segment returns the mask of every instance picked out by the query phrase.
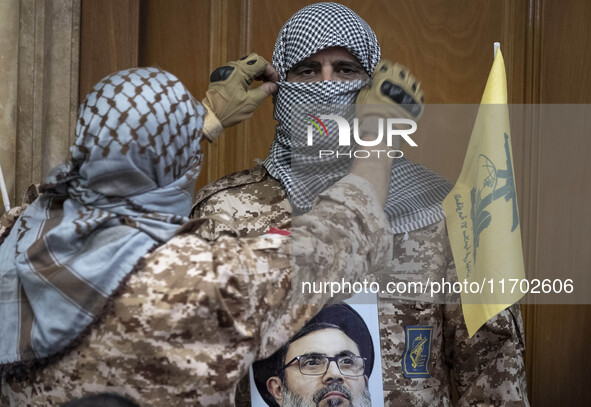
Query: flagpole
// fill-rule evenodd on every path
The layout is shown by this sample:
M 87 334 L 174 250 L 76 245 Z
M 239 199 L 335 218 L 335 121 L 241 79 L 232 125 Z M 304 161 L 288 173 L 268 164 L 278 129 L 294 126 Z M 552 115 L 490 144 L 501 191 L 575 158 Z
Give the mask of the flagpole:
M 6 211 L 10 210 L 10 206 L 9 199 L 2 171 L 0 164 L 0 191 L 4 205 Z

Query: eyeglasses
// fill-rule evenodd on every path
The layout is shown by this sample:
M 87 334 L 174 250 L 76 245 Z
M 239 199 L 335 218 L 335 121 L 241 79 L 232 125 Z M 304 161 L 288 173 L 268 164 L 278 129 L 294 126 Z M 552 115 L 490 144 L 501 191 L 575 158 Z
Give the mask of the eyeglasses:
M 297 361 L 298 367 L 301 374 L 313 376 L 320 376 L 325 374 L 328 370 L 330 362 L 334 361 L 342 375 L 352 377 L 362 376 L 364 374 L 365 358 L 352 354 L 348 354 L 331 357 L 321 354 L 303 354 L 295 357 L 281 368 L 280 371 L 282 371 Z

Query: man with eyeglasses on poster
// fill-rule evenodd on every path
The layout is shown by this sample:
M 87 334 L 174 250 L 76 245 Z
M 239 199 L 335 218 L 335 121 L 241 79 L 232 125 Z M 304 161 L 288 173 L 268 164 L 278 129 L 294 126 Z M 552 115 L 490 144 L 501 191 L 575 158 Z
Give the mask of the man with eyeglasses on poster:
M 342 303 L 326 307 L 285 344 L 280 350 L 267 359 L 257 362 L 253 366 L 255 382 L 260 394 L 269 406 L 294 407 L 367 407 L 372 405 L 368 385 L 368 379 L 372 372 L 374 361 L 374 352 L 371 336 L 367 326 L 359 314 L 347 304 Z

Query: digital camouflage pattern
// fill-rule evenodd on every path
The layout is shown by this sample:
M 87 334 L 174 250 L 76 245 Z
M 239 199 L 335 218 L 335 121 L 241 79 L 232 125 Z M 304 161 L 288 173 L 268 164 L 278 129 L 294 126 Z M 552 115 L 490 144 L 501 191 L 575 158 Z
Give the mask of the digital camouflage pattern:
M 23 213 L 27 206 L 18 206 L 13 208 L 3 213 L 0 219 L 0 245 L 4 241 L 18 217 Z
M 463 319 L 461 307 L 453 298 L 430 298 L 429 294 L 422 296 L 379 294 L 378 302 L 384 386 L 385 406 L 472 406 L 476 405 L 499 406 L 528 406 L 524 362 L 525 344 L 520 309 L 517 303 L 500 313 L 481 328 L 473 338 L 469 338 Z M 229 210 L 241 215 L 238 229 L 243 236 L 255 236 L 266 232 L 275 221 L 286 222 L 290 208 L 279 183 L 259 165 L 250 170 L 227 176 L 206 187 L 197 196 L 193 215 L 198 216 Z M 458 281 L 444 220 L 425 228 L 405 234 L 389 235 L 393 242 L 393 256 L 389 266 L 373 276 L 383 288 L 388 282 L 437 280 Z M 430 378 L 422 379 L 403 377 L 402 358 L 405 347 L 405 326 L 433 326 L 433 332 L 429 365 Z M 452 380 L 459 395 L 452 396 Z M 208 233 L 215 235 L 217 230 L 211 229 Z
M 0 244 L 2 244 L 5 239 L 9 234 L 12 227 L 18 218 L 25 210 L 39 195 L 39 186 L 35 184 L 31 184 L 26 190 L 22 201 L 21 206 L 16 206 L 5 212 L 0 216 Z
M 218 213 L 186 223 L 178 235 L 146 257 L 126 285 L 122 294 L 114 299 L 111 310 L 80 344 L 55 363 L 37 371 L 24 379 L 2 377 L 1 406 L 54 406 L 71 399 L 98 392 L 115 392 L 133 399 L 143 406 L 233 406 L 236 386 L 254 360 L 271 355 L 328 302 L 343 300 L 319 295 L 304 302 L 291 287 L 296 282 L 292 277 L 334 279 L 343 277 L 352 281 L 370 272 L 370 267 L 385 261 L 391 252 L 391 243 L 388 239 L 388 224 L 382 209 L 372 198 L 373 190 L 358 177 L 351 175 L 322 194 L 314 210 L 300 219 L 292 231 L 294 238 L 273 233 L 254 238 L 240 238 L 232 233 L 223 233 L 214 241 L 200 238 L 201 229 L 214 229 L 221 224 L 232 230 L 232 219 L 227 215 Z
M 199 217 L 195 211 L 209 215 L 214 214 L 217 208 L 230 215 L 235 219 L 243 219 L 235 225 L 240 236 L 256 236 L 267 232 L 271 226 L 280 229 L 290 228 L 291 224 L 291 207 L 286 198 L 286 193 L 278 182 L 267 174 L 266 170 L 261 164 L 250 170 L 246 170 L 232 174 L 206 186 L 199 190 L 196 196 L 196 202 L 201 202 L 207 200 L 207 206 L 203 208 L 194 206 L 192 217 Z M 222 190 L 236 186 L 240 185 L 240 194 L 223 194 L 224 199 L 228 198 L 228 202 L 220 202 L 221 196 L 217 193 Z M 203 231 L 210 238 L 223 230 L 228 230 L 225 226 L 220 224 L 215 230 L 207 229 Z M 249 199 L 244 201 L 243 196 Z

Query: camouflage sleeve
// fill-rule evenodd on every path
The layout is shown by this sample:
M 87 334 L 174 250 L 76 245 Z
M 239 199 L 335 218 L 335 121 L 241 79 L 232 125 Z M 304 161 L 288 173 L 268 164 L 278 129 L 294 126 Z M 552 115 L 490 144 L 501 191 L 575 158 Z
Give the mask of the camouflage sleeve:
M 524 332 L 519 303 L 515 304 L 501 312 L 480 328 L 470 339 L 464 322 L 461 305 L 457 304 L 446 304 L 443 311 L 446 359 L 453 369 L 455 383 L 459 394 L 458 407 L 478 405 L 521 407 L 529 405 L 526 388 L 526 381 L 524 360 L 525 352 Z M 450 260 L 447 275 L 456 274 L 454 261 Z
M 3 213 L 0 219 L 0 244 L 2 244 L 12 228 L 16 222 L 19 216 L 23 213 L 27 206 L 17 206 L 19 207 L 14 207 L 7 211 Z
M 299 329 L 331 298 L 320 294 L 310 297 L 298 292 L 294 280 L 316 278 L 335 280 L 360 278 L 373 264 L 389 257 L 389 229 L 382 208 L 370 198 L 374 191 L 355 176 L 345 179 L 320 196 L 314 209 L 294 227 L 292 237 L 270 234 L 254 238 L 241 238 L 226 232 L 213 242 L 200 237 L 199 228 L 207 223 L 209 219 L 198 219 L 184 225 L 179 234 L 145 258 L 145 263 L 131 276 L 122 293 L 113 303 L 113 307 L 100 324 L 93 328 L 74 350 L 26 381 L 2 381 L 1 405 L 54 405 L 89 393 L 116 392 L 133 399 L 143 406 L 233 406 L 235 387 L 254 360 L 271 354 Z M 230 217 L 217 216 L 217 222 L 231 222 Z
M 320 196 L 313 210 L 304 217 L 297 218 L 292 231 L 292 237 L 270 234 L 255 238 L 239 238 L 224 234 L 214 242 L 206 243 L 195 230 L 175 238 L 148 258 L 147 267 L 148 275 L 156 275 L 144 284 L 144 290 L 154 290 L 166 293 L 167 304 L 152 308 L 176 309 L 176 300 L 195 305 L 178 314 L 165 317 L 174 323 L 159 333 L 165 339 L 158 347 L 177 341 L 191 344 L 190 352 L 178 358 L 190 357 L 194 362 L 187 366 L 186 376 L 191 377 L 191 389 L 198 389 L 198 405 L 232 405 L 236 385 L 254 360 L 270 355 L 295 333 L 327 302 L 334 299 L 322 294 L 308 295 L 299 292 L 295 281 L 316 278 L 331 280 L 359 278 L 372 265 L 389 258 L 389 227 L 382 209 L 372 197 L 374 191 L 356 176 L 345 179 Z M 167 326 L 157 323 L 143 321 L 132 326 Z M 175 391 L 190 391 L 177 386 Z M 172 332 L 175 338 L 167 338 Z
M 341 294 L 332 296 L 323 290 L 309 290 L 310 284 L 315 284 L 318 288 L 326 283 L 346 281 L 353 282 L 371 274 L 376 269 L 386 265 L 392 254 L 392 244 L 390 228 L 382 208 L 378 203 L 373 190 L 362 178 L 350 174 L 326 191 L 320 194 L 312 211 L 305 215 L 294 217 L 292 231 L 291 286 L 289 294 L 281 307 L 275 310 L 275 315 L 271 314 L 266 315 L 262 331 L 262 345 L 257 358 L 264 358 L 269 356 L 302 327 L 309 318 L 314 315 L 326 304 L 344 300 L 352 295 Z
M 285 192 L 280 183 L 268 175 L 262 166 L 257 166 L 252 169 L 227 176 L 205 187 L 197 194 L 191 217 L 195 219 L 202 217 L 206 217 L 221 213 L 227 213 L 234 219 L 233 226 L 240 236 L 258 236 L 268 232 L 271 226 L 280 229 L 287 229 L 291 227 L 291 208 Z M 215 239 L 221 232 L 228 231 L 228 227 L 221 223 L 214 223 L 202 230 L 204 238 Z
M 18 218 L 25 210 L 39 195 L 38 185 L 32 183 L 27 189 L 24 196 L 21 206 L 16 206 L 5 212 L 0 216 L 0 244 L 2 244 L 4 240 L 8 235 L 13 226 Z

